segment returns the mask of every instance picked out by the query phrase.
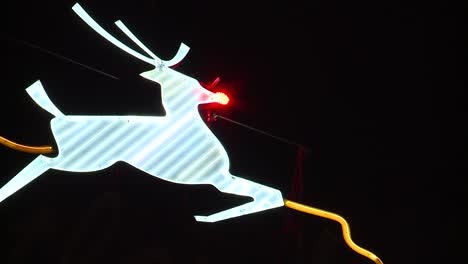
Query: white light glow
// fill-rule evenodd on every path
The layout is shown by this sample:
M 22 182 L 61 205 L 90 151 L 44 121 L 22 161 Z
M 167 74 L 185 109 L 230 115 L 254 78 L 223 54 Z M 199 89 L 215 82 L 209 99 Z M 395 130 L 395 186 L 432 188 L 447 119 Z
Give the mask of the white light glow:
M 281 192 L 273 188 L 234 176 L 229 171 L 229 158 L 221 143 L 203 121 L 198 112 L 198 104 L 214 102 L 213 93 L 203 88 L 197 80 L 173 70 L 169 66 L 179 62 L 188 53 L 188 47 L 182 44 L 177 55 L 171 60 L 167 62 L 162 61 L 141 43 L 122 22 L 116 22 L 120 29 L 152 58 L 144 56 L 131 49 L 108 33 L 93 20 L 79 5 L 75 4 L 72 9 L 94 30 L 121 49 L 142 60 L 155 65 L 155 69 L 140 75 L 161 85 L 163 105 L 166 109 L 167 116 L 81 116 L 65 115 L 51 102 L 38 80 L 26 90 L 36 103 L 56 117 L 51 120 L 51 128 L 58 147 L 58 155 L 54 159 L 41 155 L 34 160 L 0 189 L 0 202 L 48 170 L 53 169 L 75 172 L 85 172 L 101 170 L 110 166 L 119 161 L 123 161 L 153 176 L 172 182 L 186 184 L 211 184 L 222 192 L 252 197 L 254 201 L 207 216 L 195 216 L 196 221 L 213 222 L 274 208 L 284 205 Z

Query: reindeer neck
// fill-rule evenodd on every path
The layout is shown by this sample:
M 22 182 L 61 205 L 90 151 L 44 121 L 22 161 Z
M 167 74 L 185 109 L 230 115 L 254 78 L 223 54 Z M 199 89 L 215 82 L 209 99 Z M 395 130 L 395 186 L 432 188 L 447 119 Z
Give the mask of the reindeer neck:
M 183 114 L 183 112 L 198 112 L 198 99 L 195 92 L 197 81 L 192 78 L 171 69 L 166 69 L 162 71 L 156 72 L 153 76 L 155 81 L 159 83 L 161 87 L 161 90 L 163 105 L 167 113 L 170 114 L 178 113 Z

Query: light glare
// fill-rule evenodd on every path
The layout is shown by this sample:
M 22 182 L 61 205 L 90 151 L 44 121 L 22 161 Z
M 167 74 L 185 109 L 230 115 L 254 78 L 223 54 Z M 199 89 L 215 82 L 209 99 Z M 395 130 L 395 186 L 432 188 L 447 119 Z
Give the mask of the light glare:
M 223 105 L 227 105 L 228 104 L 230 100 L 228 96 L 225 93 L 221 92 L 216 92 L 214 95 L 214 100 L 219 103 Z

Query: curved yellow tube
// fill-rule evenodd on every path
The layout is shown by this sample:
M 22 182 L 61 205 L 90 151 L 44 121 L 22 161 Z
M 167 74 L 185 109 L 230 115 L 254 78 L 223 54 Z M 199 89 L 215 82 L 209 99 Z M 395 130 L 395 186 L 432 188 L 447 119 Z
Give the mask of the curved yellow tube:
M 285 199 L 284 202 L 285 206 L 295 210 L 301 211 L 310 214 L 315 215 L 336 221 L 340 223 L 342 227 L 343 235 L 345 241 L 351 249 L 360 254 L 372 260 L 377 264 L 383 264 L 383 262 L 374 254 L 367 250 L 362 248 L 357 245 L 352 241 L 350 232 L 350 228 L 348 224 L 344 218 L 339 215 L 323 210 L 304 205 L 296 202 L 290 201 Z
M 15 150 L 30 153 L 41 154 L 45 154 L 54 152 L 54 150 L 52 146 L 28 146 L 19 144 L 0 136 L 0 143 L 6 146 Z

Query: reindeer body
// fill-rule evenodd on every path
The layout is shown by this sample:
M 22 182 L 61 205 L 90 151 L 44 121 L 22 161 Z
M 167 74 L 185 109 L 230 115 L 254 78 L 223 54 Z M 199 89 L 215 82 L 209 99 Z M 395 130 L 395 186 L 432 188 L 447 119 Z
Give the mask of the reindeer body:
M 0 190 L 0 202 L 49 169 L 77 172 L 95 171 L 104 169 L 119 161 L 123 161 L 153 176 L 172 182 L 184 184 L 211 184 L 223 192 L 252 197 L 254 201 L 207 216 L 195 216 L 197 221 L 213 222 L 277 207 L 284 205 L 281 192 L 275 189 L 231 175 L 229 171 L 229 158 L 221 143 L 201 119 L 198 110 L 198 104 L 214 102 L 213 93 L 205 89 L 194 79 L 167 67 L 176 63 L 184 56 L 189 47 L 183 46 L 174 59 L 168 62 L 161 61 L 133 36 L 122 23 L 118 21 L 118 26 L 133 40 L 154 58 L 150 59 L 131 50 L 102 29 L 76 4 L 73 8 L 83 19 L 108 40 L 135 56 L 146 61 L 154 63 L 156 69 L 140 74 L 144 77 L 160 84 L 163 102 L 166 112 L 166 116 L 79 116 L 65 115 L 51 102 L 38 80 L 26 90 L 35 102 L 55 116 L 51 121 L 51 128 L 58 147 L 58 155 L 54 159 L 40 155 L 4 186 Z
M 59 157 L 73 157 L 65 162 L 57 161 L 54 166 L 57 169 L 77 171 L 93 171 L 100 168 L 105 168 L 118 161 L 124 161 L 149 173 L 153 173 L 164 179 L 180 183 L 185 181 L 174 175 L 166 175 L 167 168 L 163 164 L 187 166 L 182 160 L 189 162 L 195 159 L 192 154 L 200 157 L 202 153 L 211 153 L 219 157 L 220 166 L 227 167 L 229 162 L 227 154 L 219 141 L 205 125 L 198 112 L 197 106 L 200 101 L 209 99 L 209 91 L 204 91 L 194 80 L 176 72 L 171 69 L 166 69 L 167 72 L 173 72 L 170 78 L 168 73 L 160 73 L 162 84 L 163 103 L 167 114 L 163 116 L 72 116 L 64 115 L 56 117 L 51 121 L 51 128 L 58 145 Z
M 190 184 L 200 184 L 209 183 L 222 174 L 201 173 L 203 168 L 210 167 L 210 171 L 227 171 L 229 167 L 229 160 L 227 154 L 222 145 L 197 115 L 185 115 L 176 120 L 166 117 L 110 116 L 106 117 L 98 116 L 71 116 L 55 117 L 51 122 L 51 128 L 58 147 L 59 155 L 55 158 L 50 159 L 50 164 L 54 169 L 81 172 L 94 171 L 104 169 L 119 161 L 123 161 L 147 173 L 172 182 Z

